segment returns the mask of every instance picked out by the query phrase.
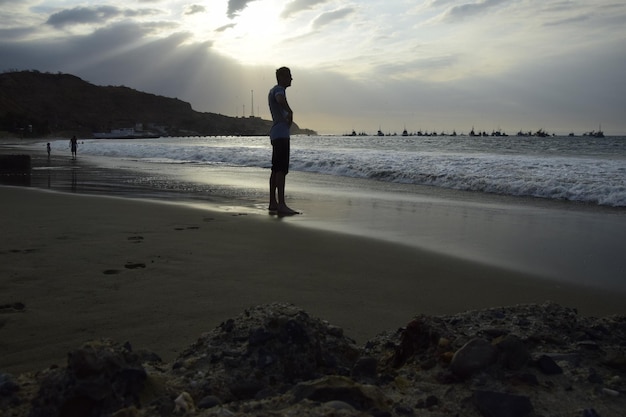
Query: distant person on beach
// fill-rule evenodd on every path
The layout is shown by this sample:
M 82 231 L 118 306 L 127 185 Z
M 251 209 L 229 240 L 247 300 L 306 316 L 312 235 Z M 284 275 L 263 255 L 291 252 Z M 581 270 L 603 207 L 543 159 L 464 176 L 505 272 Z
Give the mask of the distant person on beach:
M 49 142 L 48 142 L 46 146 L 47 150 L 48 158 L 50 158 L 51 152 L 51 146 Z
M 290 128 L 293 122 L 293 112 L 288 103 L 286 96 L 286 88 L 291 86 L 292 80 L 290 69 L 286 67 L 282 67 L 276 70 L 277 84 L 269 92 L 268 97 L 268 101 L 273 123 L 270 132 L 270 138 L 272 146 L 272 163 L 270 179 L 270 200 L 268 209 L 272 212 L 276 212 L 281 215 L 289 215 L 298 214 L 298 212 L 288 207 L 285 202 L 285 186 L 286 176 L 289 170 L 290 148 Z
M 72 159 L 76 159 L 77 147 L 77 139 L 75 135 L 71 138 L 70 142 L 70 146 L 72 155 Z

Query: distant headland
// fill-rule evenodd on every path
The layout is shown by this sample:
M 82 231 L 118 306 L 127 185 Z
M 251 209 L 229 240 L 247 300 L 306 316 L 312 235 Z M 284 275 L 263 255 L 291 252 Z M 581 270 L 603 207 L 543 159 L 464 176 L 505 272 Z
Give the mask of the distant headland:
M 0 134 L 18 137 L 71 136 L 76 135 L 82 138 L 97 137 L 129 137 L 235 135 L 247 136 L 268 135 L 272 122 L 258 117 L 233 117 L 212 113 L 194 111 L 189 103 L 180 100 L 138 91 L 124 86 L 95 86 L 73 75 L 45 73 L 34 70 L 0 73 Z M 301 128 L 294 123 L 292 134 L 317 134 L 313 130 Z

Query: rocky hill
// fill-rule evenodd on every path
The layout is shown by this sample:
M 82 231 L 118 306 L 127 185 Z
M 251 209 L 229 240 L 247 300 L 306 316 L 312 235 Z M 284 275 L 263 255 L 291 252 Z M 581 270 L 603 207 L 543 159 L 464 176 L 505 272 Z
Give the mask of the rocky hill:
M 162 135 L 267 135 L 272 122 L 255 117 L 245 118 L 236 118 L 213 113 L 204 113 L 193 110 L 190 104 L 181 100 L 137 91 L 123 86 L 95 86 L 73 75 L 44 73 L 36 71 L 19 71 L 0 74 L 0 130 L 14 135 L 40 137 L 48 135 L 89 137 L 95 132 L 107 132 L 112 129 L 133 128 L 140 126 L 144 131 Z M 295 124 L 292 128 L 292 134 L 316 134 L 310 129 L 301 129 Z

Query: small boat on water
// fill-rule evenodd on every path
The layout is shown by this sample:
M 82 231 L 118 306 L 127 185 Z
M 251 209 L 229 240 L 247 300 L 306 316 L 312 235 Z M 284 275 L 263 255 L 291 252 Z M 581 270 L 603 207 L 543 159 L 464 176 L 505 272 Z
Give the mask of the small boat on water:
M 601 124 L 599 127 L 599 130 L 597 131 L 592 130 L 591 132 L 587 132 L 582 135 L 584 136 L 589 136 L 599 138 L 604 138 L 605 136 L 601 128 Z
M 127 128 L 111 129 L 110 132 L 94 132 L 93 137 L 97 139 L 131 139 L 154 138 L 158 138 L 161 136 L 151 132 L 145 131 L 138 131 L 131 127 L 132 128 Z

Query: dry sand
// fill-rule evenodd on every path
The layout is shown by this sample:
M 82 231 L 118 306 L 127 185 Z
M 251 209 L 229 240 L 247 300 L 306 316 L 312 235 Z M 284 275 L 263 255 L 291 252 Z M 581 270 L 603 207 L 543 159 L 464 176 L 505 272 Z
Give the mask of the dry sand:
M 105 337 L 153 351 L 169 361 L 202 334 L 250 306 L 277 301 L 290 302 L 345 329 L 346 334 L 361 343 L 381 332 L 405 325 L 415 314 L 445 314 L 480 308 L 552 300 L 586 315 L 626 314 L 623 295 L 571 286 L 385 242 L 293 226 L 289 220 L 263 214 L 230 213 L 151 201 L 56 193 L 26 188 L 0 186 L 0 213 L 2 237 L 0 247 L 0 371 L 18 373 L 64 364 L 67 352 L 92 339 Z M 10 307 L 23 303 L 24 309 Z

